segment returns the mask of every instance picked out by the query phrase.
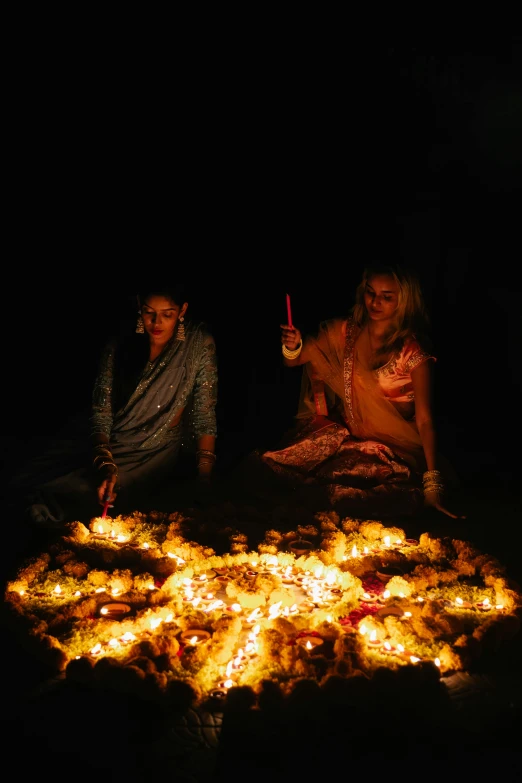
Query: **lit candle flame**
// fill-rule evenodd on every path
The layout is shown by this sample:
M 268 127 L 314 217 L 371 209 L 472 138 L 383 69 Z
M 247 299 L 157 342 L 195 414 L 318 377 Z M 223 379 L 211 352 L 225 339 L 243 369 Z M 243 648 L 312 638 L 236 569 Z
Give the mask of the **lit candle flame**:
M 438 667 L 440 667 L 441 666 L 441 662 L 439 658 L 437 656 L 434 660 L 435 665 Z
M 410 658 L 411 663 L 415 663 L 420 661 L 420 658 L 412 655 Z
M 387 599 L 388 598 L 389 598 L 391 594 L 390 590 L 385 590 L 383 593 L 383 598 Z
M 190 642 L 190 644 L 194 645 L 196 644 L 198 640 L 198 636 L 194 635 L 196 636 L 191 637 Z
M 60 585 L 57 585 L 54 589 L 54 593 L 57 595 L 61 595 L 62 593 L 62 591 Z
M 359 628 L 361 634 L 363 635 L 367 633 L 367 629 L 368 630 L 364 624 L 362 626 L 361 624 L 360 630 Z
M 205 610 L 207 614 L 222 606 L 224 602 L 219 599 L 215 601 L 214 601 L 208 605 L 208 606 Z
M 391 540 L 390 536 L 385 536 L 384 539 L 384 543 L 386 547 L 389 547 L 391 542 Z
M 352 549 L 351 554 L 353 558 L 356 558 L 358 555 L 357 547 L 354 545 Z
M 312 649 L 312 645 L 310 641 L 308 640 L 306 643 L 306 647 L 308 650 Z

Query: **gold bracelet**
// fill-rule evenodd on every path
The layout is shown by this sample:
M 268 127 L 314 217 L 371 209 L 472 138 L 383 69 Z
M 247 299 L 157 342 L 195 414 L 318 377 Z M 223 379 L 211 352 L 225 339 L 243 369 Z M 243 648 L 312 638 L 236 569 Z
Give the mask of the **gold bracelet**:
M 110 450 L 106 450 L 104 453 L 100 453 L 95 455 L 93 461 L 93 465 L 96 461 L 97 460 L 109 458 L 112 458 L 112 453 Z
M 108 462 L 104 462 L 97 467 L 97 470 L 101 470 L 104 466 L 112 466 L 114 469 L 113 473 L 114 471 L 117 475 L 118 474 L 118 470 L 117 466 L 114 462 L 110 461 L 106 461 Z
M 283 356 L 288 359 L 296 359 L 300 355 L 303 344 L 301 339 L 297 348 L 293 350 L 288 349 L 284 343 L 282 346 L 282 350 Z
M 208 450 L 200 449 L 196 451 L 197 458 L 206 457 L 210 460 L 215 461 L 217 457 L 216 456 L 215 452 Z

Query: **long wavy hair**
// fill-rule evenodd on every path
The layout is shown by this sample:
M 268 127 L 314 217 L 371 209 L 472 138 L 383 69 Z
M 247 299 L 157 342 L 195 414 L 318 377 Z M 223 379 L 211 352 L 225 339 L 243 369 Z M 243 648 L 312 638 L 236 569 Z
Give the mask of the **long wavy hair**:
M 429 331 L 430 322 L 421 287 L 418 277 L 413 271 L 396 265 L 388 265 L 378 263 L 367 266 L 364 270 L 362 278 L 356 290 L 355 301 L 351 314 L 356 324 L 362 328 L 368 322 L 369 318 L 364 299 L 366 287 L 371 278 L 377 275 L 386 275 L 391 277 L 398 286 L 398 303 L 389 332 L 386 336 L 384 344 L 376 354 L 381 355 L 399 351 L 408 337 L 427 340 Z

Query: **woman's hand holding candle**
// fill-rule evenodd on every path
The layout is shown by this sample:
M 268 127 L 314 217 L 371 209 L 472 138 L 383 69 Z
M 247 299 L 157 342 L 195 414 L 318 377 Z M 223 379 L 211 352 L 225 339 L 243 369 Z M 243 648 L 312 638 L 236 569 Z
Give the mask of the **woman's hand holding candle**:
M 302 338 L 301 332 L 297 329 L 295 327 L 284 324 L 281 324 L 282 336 L 282 344 L 286 346 L 290 350 L 295 350 L 301 342 Z

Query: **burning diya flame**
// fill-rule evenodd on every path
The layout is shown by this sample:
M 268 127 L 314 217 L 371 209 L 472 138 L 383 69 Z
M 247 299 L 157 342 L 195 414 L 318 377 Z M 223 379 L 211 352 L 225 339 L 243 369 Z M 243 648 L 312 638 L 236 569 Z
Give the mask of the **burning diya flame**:
M 196 646 L 210 639 L 211 634 L 207 631 L 203 629 L 188 629 L 181 634 L 180 639 L 182 643 L 188 646 Z
M 131 606 L 126 603 L 109 603 L 102 606 L 100 610 L 100 614 L 109 618 L 117 619 L 122 617 L 127 614 L 131 612 Z
M 304 646 L 306 650 L 311 651 L 323 644 L 325 642 L 320 636 L 306 635 L 305 636 L 299 637 L 297 641 L 300 645 Z
M 379 647 L 383 646 L 381 641 L 377 636 L 377 631 L 374 629 L 370 631 L 369 638 L 367 641 L 368 645 L 372 647 Z

